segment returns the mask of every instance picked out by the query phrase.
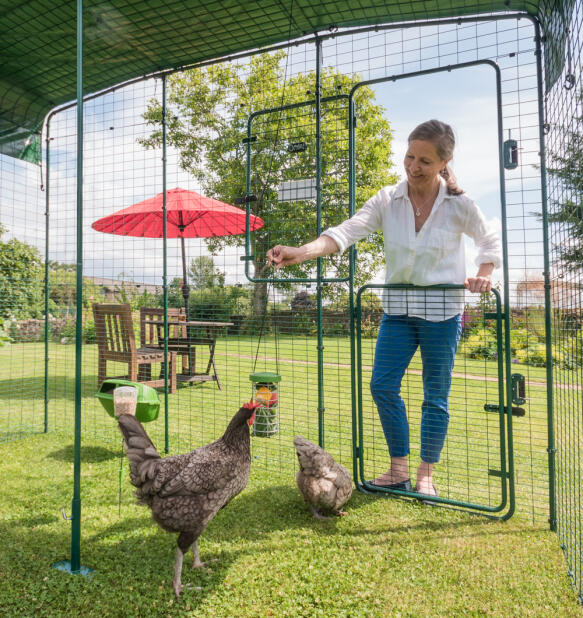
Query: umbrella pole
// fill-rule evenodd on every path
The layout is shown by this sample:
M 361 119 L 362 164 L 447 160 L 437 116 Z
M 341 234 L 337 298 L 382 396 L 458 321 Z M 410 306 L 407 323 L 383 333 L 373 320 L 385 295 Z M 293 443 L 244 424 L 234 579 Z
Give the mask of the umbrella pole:
M 186 320 L 189 321 L 189 297 L 190 289 L 188 283 L 186 263 L 185 244 L 184 237 L 181 237 L 182 264 L 183 274 L 183 279 L 182 292 L 184 300 L 185 312 Z
M 183 271 L 183 279 L 182 292 L 184 300 L 185 312 L 185 318 L 187 322 L 190 320 L 189 311 L 189 297 L 190 289 L 188 283 L 186 263 L 185 241 L 183 236 L 181 236 L 182 267 Z M 191 336 L 188 325 L 186 326 L 187 342 L 188 366 L 188 372 L 193 376 L 195 371 L 193 354 L 190 346 Z

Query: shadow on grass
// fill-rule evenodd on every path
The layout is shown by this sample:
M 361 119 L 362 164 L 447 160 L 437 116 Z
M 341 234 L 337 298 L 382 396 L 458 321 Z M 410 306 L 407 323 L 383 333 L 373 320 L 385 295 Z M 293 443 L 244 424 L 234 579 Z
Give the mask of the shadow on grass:
M 45 385 L 44 376 L 36 376 L 19 378 L 15 378 L 0 380 L 0 400 L 25 400 L 44 399 L 44 391 Z M 75 398 L 75 384 L 76 382 L 73 367 L 70 375 L 49 376 L 49 380 L 48 389 L 49 399 L 64 399 L 73 401 Z M 94 395 L 98 391 L 97 377 L 83 376 L 81 380 L 81 389 L 82 397 L 89 397 Z
M 82 445 L 80 449 L 81 453 L 81 460 L 83 464 L 90 463 L 96 463 L 118 458 L 120 457 L 120 450 L 115 451 L 99 446 L 84 446 Z M 74 460 L 74 445 L 69 445 L 48 454 L 47 457 L 59 461 L 72 463 Z

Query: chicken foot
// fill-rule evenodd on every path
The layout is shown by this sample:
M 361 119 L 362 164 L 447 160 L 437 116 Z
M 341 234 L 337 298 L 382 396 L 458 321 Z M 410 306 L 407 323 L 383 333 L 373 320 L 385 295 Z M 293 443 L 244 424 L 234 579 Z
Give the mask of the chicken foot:
M 326 520 L 331 519 L 331 518 L 322 514 L 316 507 L 311 504 L 308 505 L 312 512 L 314 517 L 317 519 L 322 520 Z M 344 511 L 339 510 L 335 510 L 334 515 L 340 516 L 344 516 L 348 515 L 348 513 Z

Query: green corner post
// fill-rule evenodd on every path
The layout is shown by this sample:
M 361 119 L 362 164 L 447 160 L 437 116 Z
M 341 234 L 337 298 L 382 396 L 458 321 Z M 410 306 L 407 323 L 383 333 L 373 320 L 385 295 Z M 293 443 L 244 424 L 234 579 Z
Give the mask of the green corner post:
M 547 403 L 547 440 L 549 491 L 549 523 L 551 531 L 557 532 L 556 485 L 556 453 L 554 421 L 553 368 L 552 355 L 552 331 L 550 283 L 550 260 L 547 185 L 544 125 L 546 121 L 543 99 L 541 32 L 538 22 L 533 21 L 535 32 L 537 75 L 537 88 L 539 127 L 539 142 L 541 186 L 542 225 L 543 229 L 544 273 L 545 326 Z
M 316 146 L 316 183 L 317 217 L 317 238 L 322 233 L 322 198 L 321 169 L 321 65 L 322 59 L 321 52 L 322 42 L 320 37 L 316 35 L 316 71 L 315 82 Z M 317 347 L 318 369 L 318 432 L 319 446 L 324 447 L 324 386 L 323 363 L 323 326 L 322 303 L 322 258 L 317 258 Z
M 81 566 L 80 550 L 81 532 L 81 494 L 80 490 L 81 474 L 81 442 L 82 356 L 82 316 L 83 232 L 82 225 L 83 199 L 83 0 L 77 0 L 77 260 L 76 283 L 76 335 L 75 358 L 75 402 L 74 425 L 74 460 L 72 514 L 70 518 L 72 526 L 71 543 L 71 560 L 55 563 L 52 567 L 74 574 L 88 575 L 92 570 Z
M 163 195 L 163 287 L 164 331 L 165 335 L 164 342 L 164 406 L 165 440 L 165 453 L 169 454 L 169 414 L 168 391 L 168 299 L 167 276 L 167 169 L 167 152 L 166 148 L 167 142 L 167 114 L 166 75 L 162 75 L 162 95 L 163 99 L 162 108 L 162 162 L 163 168 L 162 173 Z M 188 314 L 186 318 L 188 321 Z
M 49 131 L 49 123 L 47 120 L 46 129 L 46 173 L 45 196 L 45 268 L 44 272 L 45 280 L 45 301 L 44 305 L 45 317 L 44 331 L 45 341 L 44 351 L 45 355 L 44 360 L 44 432 L 48 433 L 49 379 L 49 338 L 50 334 L 49 321 L 49 295 L 50 291 L 49 270 L 49 169 L 49 146 L 50 142 Z M 42 153 L 41 155 L 41 165 L 42 163 Z

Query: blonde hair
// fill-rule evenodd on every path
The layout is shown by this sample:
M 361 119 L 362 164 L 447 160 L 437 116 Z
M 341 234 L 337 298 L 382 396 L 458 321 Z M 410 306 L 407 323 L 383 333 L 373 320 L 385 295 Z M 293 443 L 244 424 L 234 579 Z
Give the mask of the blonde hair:
M 435 146 L 437 154 L 442 160 L 449 161 L 453 156 L 455 145 L 455 138 L 453 130 L 451 126 L 436 119 L 432 119 L 417 126 L 410 134 L 407 141 L 419 140 L 431 142 Z M 446 167 L 439 173 L 446 181 L 448 195 L 461 195 L 464 191 L 457 185 L 457 180 L 449 164 L 446 164 Z

